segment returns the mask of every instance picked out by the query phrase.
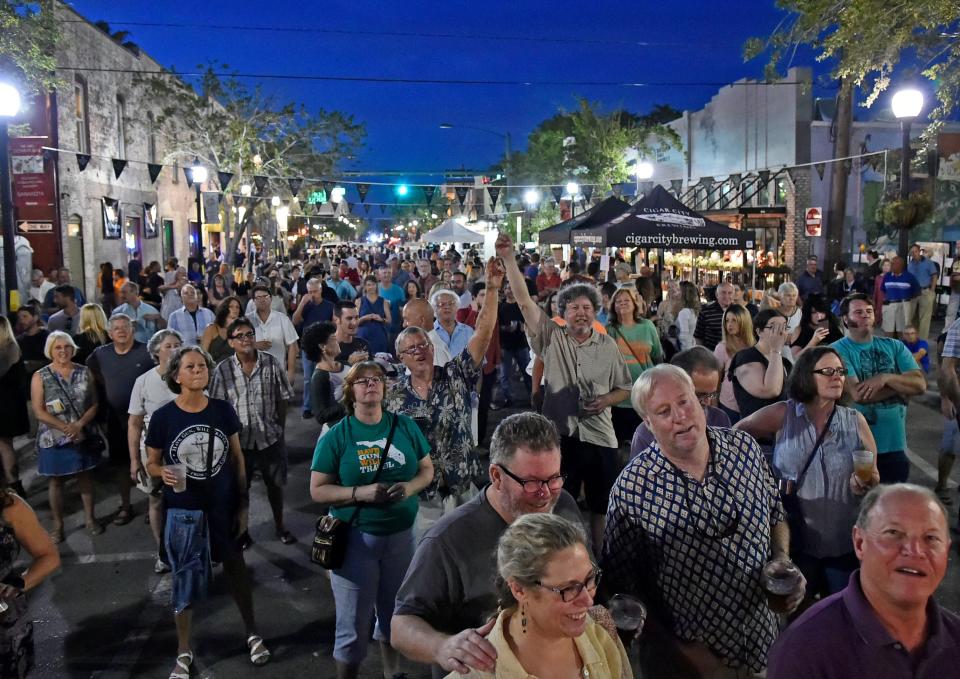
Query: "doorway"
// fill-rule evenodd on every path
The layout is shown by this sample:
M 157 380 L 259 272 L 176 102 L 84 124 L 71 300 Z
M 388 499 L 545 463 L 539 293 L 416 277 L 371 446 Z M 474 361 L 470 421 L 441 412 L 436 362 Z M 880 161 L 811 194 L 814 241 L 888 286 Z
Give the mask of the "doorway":
M 67 251 L 65 261 L 66 265 L 72 273 L 74 286 L 79 285 L 86 298 L 86 275 L 83 242 L 84 235 L 82 218 L 75 214 L 69 217 L 67 223 Z
M 170 218 L 165 218 L 161 220 L 162 243 L 162 259 L 166 261 L 174 256 L 174 221 Z
M 125 217 L 124 222 L 124 228 L 125 248 L 127 252 L 127 262 L 132 258 L 133 253 L 138 252 L 142 252 L 141 246 L 142 240 L 142 230 L 141 228 L 142 222 L 140 217 Z M 122 262 L 120 267 L 125 267 L 126 262 Z

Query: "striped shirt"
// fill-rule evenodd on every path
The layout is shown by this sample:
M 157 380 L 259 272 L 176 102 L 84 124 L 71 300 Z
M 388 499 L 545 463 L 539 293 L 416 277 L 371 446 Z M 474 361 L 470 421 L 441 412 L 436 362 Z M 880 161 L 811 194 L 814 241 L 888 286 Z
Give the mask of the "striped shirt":
M 921 291 L 920 286 L 917 280 L 911 273 L 907 272 L 898 275 L 891 272 L 884 274 L 881 288 L 885 295 L 886 301 L 892 303 L 910 300 L 919 295 Z
M 700 341 L 708 350 L 713 351 L 718 343 L 722 340 L 722 321 L 725 310 L 718 302 L 714 301 L 702 307 L 698 315 L 696 327 L 693 335 L 695 339 Z M 682 347 L 686 349 L 690 347 Z
M 285 370 L 271 354 L 257 350 L 257 362 L 250 376 L 245 373 L 236 355 L 221 361 L 214 370 L 209 389 L 210 397 L 225 400 L 233 405 L 241 422 L 240 439 L 243 450 L 262 450 L 283 439 L 285 408 L 281 409 L 281 403 L 291 400 L 294 394 Z

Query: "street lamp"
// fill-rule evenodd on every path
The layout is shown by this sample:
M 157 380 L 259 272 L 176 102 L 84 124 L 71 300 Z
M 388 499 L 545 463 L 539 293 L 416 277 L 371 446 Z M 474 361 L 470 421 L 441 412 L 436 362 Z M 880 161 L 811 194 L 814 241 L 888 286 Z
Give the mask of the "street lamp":
M 642 161 L 637 163 L 636 168 L 636 176 L 637 180 L 648 180 L 652 178 L 654 174 L 654 168 L 653 164 L 647 161 Z
M 910 168 L 910 134 L 911 124 L 919 115 L 923 106 L 923 93 L 913 88 L 906 88 L 895 92 L 891 103 L 894 116 L 900 121 L 902 137 L 901 154 L 901 172 L 900 195 L 901 202 L 909 197 Z M 899 250 L 902 256 L 907 257 L 909 245 L 908 229 L 901 225 L 899 236 Z
M 532 188 L 525 191 L 523 197 L 523 201 L 530 209 L 534 209 L 540 202 L 542 195 L 537 189 Z
M 199 255 L 201 270 L 204 268 L 205 262 L 202 231 L 202 207 L 201 184 L 207 180 L 208 176 L 207 169 L 202 165 L 197 157 L 195 157 L 189 169 L 191 182 L 194 185 L 196 193 L 196 213 L 198 229 L 197 234 L 197 246 Z
M 19 282 L 17 277 L 15 240 L 16 236 L 10 178 L 8 126 L 8 120 L 18 114 L 22 100 L 17 89 L 6 83 L 0 83 L 0 218 L 3 222 L 4 261 L 4 285 L 7 291 L 7 312 L 17 311 L 19 304 Z

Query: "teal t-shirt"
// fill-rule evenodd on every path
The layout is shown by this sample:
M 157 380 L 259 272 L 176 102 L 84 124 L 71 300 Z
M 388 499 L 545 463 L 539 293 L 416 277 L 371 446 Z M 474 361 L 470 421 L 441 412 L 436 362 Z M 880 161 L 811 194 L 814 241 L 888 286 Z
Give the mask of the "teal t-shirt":
M 919 367 L 913 356 L 900 340 L 875 336 L 870 343 L 858 343 L 846 337 L 830 345 L 840 356 L 850 376 L 861 382 L 881 373 L 902 374 L 911 371 L 920 371 Z M 893 397 L 883 401 L 865 404 L 854 403 L 854 408 L 863 414 L 875 438 L 879 454 L 906 450 L 906 400 L 900 397 Z
M 366 425 L 352 416 L 348 416 L 332 427 L 316 444 L 311 469 L 317 472 L 337 476 L 339 486 L 360 486 L 372 483 L 393 419 L 398 418 L 396 429 L 378 483 L 392 484 L 411 480 L 416 476 L 420 460 L 429 454 L 429 444 L 417 425 L 411 418 L 386 412 L 378 425 Z M 400 501 L 381 505 L 362 505 L 355 525 L 360 531 L 374 535 L 390 535 L 413 527 L 418 509 L 418 497 L 412 496 Z M 330 514 L 344 521 L 349 521 L 355 509 L 354 505 L 340 508 L 331 508 Z
M 608 323 L 606 327 L 609 336 L 615 340 L 630 373 L 633 383 L 645 371 L 661 361 L 663 354 L 658 332 L 656 326 L 646 318 L 630 327 L 620 325 L 614 326 Z M 616 406 L 618 407 L 633 408 L 629 396 Z
M 379 294 L 391 304 L 391 330 L 394 332 L 399 332 L 402 326 L 402 308 L 406 300 L 406 296 L 402 288 L 392 283 L 389 289 L 384 288 L 383 285 L 379 285 Z

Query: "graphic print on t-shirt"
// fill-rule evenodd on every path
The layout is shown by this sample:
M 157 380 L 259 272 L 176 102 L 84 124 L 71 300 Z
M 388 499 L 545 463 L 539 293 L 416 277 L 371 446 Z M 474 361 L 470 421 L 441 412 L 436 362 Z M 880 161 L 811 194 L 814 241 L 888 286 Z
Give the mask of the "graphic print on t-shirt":
M 210 426 L 201 424 L 196 424 L 188 427 L 179 433 L 170 446 L 169 454 L 174 463 L 185 464 L 187 468 L 187 476 L 200 481 L 206 477 L 206 460 L 209 438 Z M 226 460 L 228 448 L 228 442 L 222 431 L 216 430 L 216 438 L 214 442 L 211 469 L 211 476 L 216 476 Z
M 386 444 L 386 437 L 372 441 L 357 441 L 357 452 L 361 473 L 375 473 L 379 463 L 381 452 Z M 392 442 L 384 465 L 384 471 L 395 468 L 402 468 L 406 463 L 406 456 Z

